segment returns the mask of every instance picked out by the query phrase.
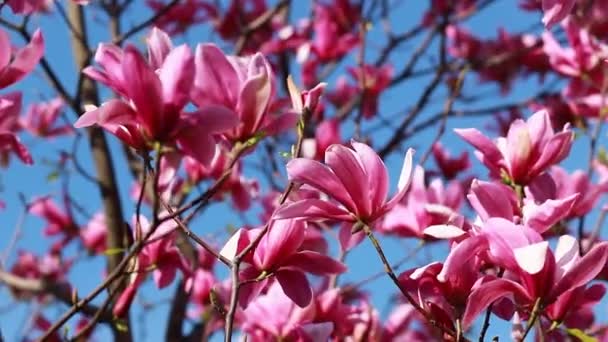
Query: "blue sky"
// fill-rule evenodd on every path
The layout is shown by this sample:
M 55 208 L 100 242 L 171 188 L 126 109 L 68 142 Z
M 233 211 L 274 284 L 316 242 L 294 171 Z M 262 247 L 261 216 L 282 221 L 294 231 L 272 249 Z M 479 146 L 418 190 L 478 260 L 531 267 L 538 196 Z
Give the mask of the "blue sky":
M 22 210 L 18 195 L 23 194 L 26 199 L 45 194 L 60 195 L 61 181 L 48 182 L 48 175 L 54 170 L 44 162 L 47 157 L 56 158 L 57 151 L 71 149 L 70 139 L 62 139 L 42 142 L 23 133 L 22 140 L 30 146 L 36 162 L 35 167 L 27 167 L 13 160 L 9 168 L 0 172 L 1 197 L 8 205 L 0 214 L 3 224 L 0 230 L 0 249 L 5 249 L 13 234 L 15 225 Z M 46 43 L 46 56 L 64 84 L 69 85 L 71 91 L 77 78 L 74 68 L 65 26 L 57 15 L 32 17 L 29 28 L 42 27 Z M 502 0 L 484 10 L 484 14 L 468 21 L 465 26 L 483 38 L 496 37 L 497 27 L 504 26 L 511 32 L 520 32 L 540 22 L 540 13 L 529 14 L 517 10 L 515 1 Z M 136 340 L 163 341 L 168 303 L 175 286 L 159 291 L 148 283 L 141 292 L 144 301 L 158 304 L 143 316 L 137 309 L 132 315 Z M 14 302 L 5 288 L 0 288 L 0 328 L 7 340 L 16 340 L 28 326 L 28 321 L 37 307 Z M 228 205 L 212 205 L 193 226 L 193 230 L 203 236 L 220 236 L 218 242 L 225 241 L 227 225 L 238 226 L 243 223 L 238 215 L 234 215 Z M 428 78 L 421 77 L 383 93 L 380 112 L 385 118 L 405 111 L 418 97 Z M 347 262 L 351 269 L 341 279 L 345 281 L 362 279 L 381 270 L 381 265 L 371 246 L 366 241 L 348 256 Z M 87 259 L 77 263 L 70 270 L 69 277 L 78 288 L 81 295 L 90 292 L 102 279 L 105 262 L 101 259 Z M 398 6 L 391 12 L 391 22 L 395 32 L 402 32 L 418 23 L 428 1 L 397 1 Z M 16 248 L 42 252 L 50 245 L 49 239 L 41 237 L 43 221 L 29 215 L 24 223 Z M 31 102 L 50 99 L 54 95 L 47 87 L 41 70 L 37 69 L 36 73 L 2 93 L 17 89 L 24 92 L 24 109 Z M 116 139 L 109 137 L 115 155 L 114 160 L 118 170 L 124 214 L 128 220 L 134 212 L 134 203 L 128 198 L 131 181 Z M 518 83 L 507 98 L 492 96 L 469 107 L 459 103 L 455 108 L 470 109 L 525 98 L 540 88 L 539 82 L 534 78 Z M 71 178 L 69 187 L 72 196 L 79 199 L 90 213 L 97 211 L 100 203 L 96 188 L 80 177 Z M 483 127 L 490 119 L 469 118 L 449 121 L 446 133 L 441 140 L 454 154 L 468 148 L 452 132 L 453 127 Z M 389 295 L 396 291 L 388 278 L 384 277 L 364 287 L 371 293 L 371 298 L 383 315 L 387 314 Z M 446 244 L 438 244 L 419 253 L 401 270 L 443 260 L 447 250 Z M 398 241 L 383 238 L 382 243 L 389 259 L 395 262 L 417 245 L 417 241 Z M 581 138 L 576 141 L 571 157 L 564 164 L 570 169 L 587 166 L 587 139 Z M 91 15 L 89 19 L 92 46 L 109 38 L 103 15 Z M 199 26 L 177 41 L 187 41 L 192 47 L 199 42 L 218 41 L 207 27 Z M 472 75 L 465 80 L 465 94 L 497 94 L 495 85 L 478 84 L 476 76 Z M 379 24 L 369 32 L 367 57 L 371 60 L 385 41 Z M 428 147 L 435 134 L 434 130 L 427 130 L 403 145 L 418 148 L 418 159 Z M 137 0 L 122 24 L 125 29 L 147 17 L 149 12 Z M 394 154 L 386 160 L 394 191 L 403 156 Z M 419 39 L 402 46 L 391 60 L 397 70 L 401 67 Z M 509 325 L 494 317 L 488 335 L 509 338 Z M 309 13 L 307 1 L 294 1 L 291 18 L 301 18 Z M 436 113 L 444 103 L 445 91 L 441 91 L 433 96 L 431 105 L 424 115 Z M 88 170 L 94 170 L 84 142 L 78 150 L 78 157 Z M 386 129 L 381 129 L 372 137 L 375 146 L 381 146 L 390 136 Z M 66 306 L 43 309 L 47 317 L 53 319 L 66 310 Z M 487 175 L 477 160 L 473 160 L 473 172 L 482 177 Z M 73 244 L 65 250 L 65 256 L 73 256 L 79 253 L 77 245 Z M 96 330 L 98 340 L 105 340 L 109 332 L 105 327 Z M 245 216 L 255 224 L 259 207 L 255 207 Z M 348 139 L 354 127 L 346 126 L 341 133 Z M 331 89 L 336 76 L 340 74 L 341 66 L 328 81 Z M 141 35 L 130 41 L 143 48 Z M 4 8 L 2 16 L 11 18 L 8 8 Z M 65 117 L 72 122 L 76 119 L 72 112 Z M 420 68 L 433 61 L 423 58 Z M 104 89 L 101 99 L 106 99 L 111 95 Z M 84 224 L 88 219 L 78 215 L 78 222 Z M 363 131 L 375 125 L 364 124 Z M 247 175 L 256 176 L 255 172 L 244 171 Z M 343 65 L 354 64 L 352 59 Z M 23 43 L 18 37 L 13 42 Z M 426 167 L 434 165 L 427 161 Z M 102 296 L 95 301 L 100 304 Z M 8 265 L 14 261 L 14 254 Z

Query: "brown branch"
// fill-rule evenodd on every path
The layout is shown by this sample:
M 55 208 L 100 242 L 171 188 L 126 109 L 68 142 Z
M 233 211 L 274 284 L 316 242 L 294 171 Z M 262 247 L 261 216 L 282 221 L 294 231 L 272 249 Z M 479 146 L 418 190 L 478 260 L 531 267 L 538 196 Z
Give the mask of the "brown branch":
M 73 296 L 68 284 L 55 283 L 43 280 L 23 278 L 0 269 L 0 281 L 8 286 L 16 289 L 20 291 L 25 291 L 40 294 L 50 294 L 62 302 L 68 305 L 73 305 Z M 82 306 L 82 312 L 88 315 L 93 315 L 100 311 L 99 308 L 93 305 L 88 304 Z M 99 314 L 99 320 L 102 322 L 110 322 L 112 318 L 111 314 L 103 311 Z
M 109 147 L 102 129 L 98 127 L 88 128 L 91 149 L 96 168 L 99 188 L 105 213 L 105 218 L 108 231 L 107 239 L 109 248 L 120 251 L 126 249 L 127 244 L 124 221 L 114 167 Z M 84 12 L 83 7 L 72 2 L 68 3 L 68 18 L 73 27 L 71 38 L 75 61 L 79 71 L 88 65 L 90 57 Z M 84 78 L 80 84 L 78 93 L 82 95 L 75 102 L 77 114 L 84 109 L 80 107 L 83 102 L 88 103 L 99 104 L 98 92 L 95 84 L 92 80 Z M 116 270 L 123 257 L 123 253 L 119 252 L 108 255 L 108 270 Z M 116 339 L 123 341 L 132 341 L 130 329 L 125 329 L 113 329 Z M 112 291 L 120 291 L 121 286 L 111 284 Z

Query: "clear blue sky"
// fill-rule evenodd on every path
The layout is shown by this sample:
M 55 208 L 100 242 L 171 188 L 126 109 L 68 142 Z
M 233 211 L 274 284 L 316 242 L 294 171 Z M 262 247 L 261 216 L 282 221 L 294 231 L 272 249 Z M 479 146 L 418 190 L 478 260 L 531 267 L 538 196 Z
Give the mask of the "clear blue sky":
M 1 197 L 7 204 L 7 208 L 1 212 L 0 249 L 4 249 L 13 234 L 14 227 L 22 210 L 17 194 L 22 192 L 28 200 L 37 195 L 51 194 L 57 196 L 61 190 L 61 181 L 49 182 L 47 177 L 53 169 L 44 163 L 46 157 L 56 158 L 56 151 L 72 148 L 68 139 L 41 142 L 24 133 L 21 138 L 30 146 L 36 163 L 35 167 L 27 167 L 13 160 L 9 168 L 0 172 Z M 65 25 L 54 15 L 33 17 L 29 27 L 41 26 L 46 40 L 46 56 L 64 83 L 73 89 L 76 79 Z M 540 15 L 521 12 L 516 9 L 516 1 L 502 0 L 486 9 L 483 15 L 467 22 L 466 27 L 483 37 L 496 37 L 497 27 L 504 26 L 511 32 L 520 32 L 541 21 Z M 169 299 L 173 293 L 173 287 L 159 291 L 148 283 L 140 293 L 145 301 L 160 304 L 143 316 L 136 310 L 132 315 L 136 340 L 163 341 Z M 28 326 L 28 321 L 33 311 L 38 310 L 35 305 L 15 303 L 3 287 L 0 291 L 0 328 L 8 341 L 16 340 Z M 242 222 L 238 215 L 233 215 L 227 205 L 214 205 L 192 228 L 203 236 L 220 234 L 219 242 L 225 240 L 226 225 L 240 226 Z M 381 113 L 386 117 L 403 112 L 417 98 L 428 78 L 421 78 L 386 92 L 382 99 Z M 369 243 L 363 243 L 346 259 L 351 270 L 341 279 L 348 280 L 361 279 L 383 269 Z M 74 265 L 68 275 L 83 296 L 102 280 L 105 262 L 100 258 L 96 260 L 86 258 Z M 390 13 L 394 31 L 402 32 L 418 23 L 428 1 L 397 1 L 400 5 Z M 44 222 L 30 215 L 24 223 L 17 247 L 38 252 L 45 251 L 50 243 L 41 234 Z M 2 92 L 17 89 L 24 91 L 24 109 L 29 103 L 54 96 L 46 86 L 42 73 L 39 69 L 25 80 Z M 72 195 L 80 200 L 91 214 L 100 208 L 97 188 L 81 178 L 71 180 L 69 187 Z M 134 204 L 128 197 L 131 181 L 115 138 L 109 137 L 116 155 L 114 159 L 119 172 L 124 213 L 127 219 L 134 213 Z M 442 142 L 455 153 L 468 148 L 451 132 L 454 127 L 482 127 L 490 120 L 476 118 L 450 121 Z M 393 284 L 385 277 L 366 286 L 382 315 L 387 315 L 389 295 L 395 292 Z M 502 99 L 493 96 L 472 106 L 474 108 L 511 99 L 523 99 L 539 89 L 539 82 L 535 78 L 518 84 L 508 98 Z M 418 254 L 413 261 L 400 270 L 444 259 L 448 247 L 443 244 L 437 245 Z M 397 260 L 416 245 L 417 241 L 396 241 L 384 238 L 383 242 L 389 260 Z M 565 164 L 569 169 L 587 165 L 587 142 L 585 138 L 577 140 L 571 156 Z M 109 37 L 102 15 L 89 17 L 89 23 L 93 45 Z M 465 92 L 470 95 L 496 93 L 496 86 L 479 84 L 476 77 L 468 77 L 465 84 Z M 186 40 L 193 46 L 199 42 L 218 41 L 206 28 L 200 26 L 187 34 Z M 149 12 L 137 0 L 122 25 L 126 28 L 148 16 Z M 379 26 L 375 26 L 369 36 L 367 56 L 372 59 L 384 42 Z M 430 129 L 406 144 L 419 149 L 418 158 L 426 150 L 435 133 Z M 501 339 L 509 337 L 509 325 L 494 317 L 488 336 L 499 335 Z M 387 160 L 394 191 L 402 161 L 402 155 L 394 155 Z M 395 55 L 391 61 L 398 70 L 415 47 L 415 41 L 400 47 L 401 55 Z M 295 1 L 291 18 L 300 18 L 309 14 L 307 1 Z M 82 144 L 78 154 L 83 165 L 93 171 L 86 144 Z M 439 91 L 426 114 L 434 114 L 441 107 L 444 94 Z M 42 309 L 48 318 L 53 319 L 66 310 L 65 306 Z M 381 130 L 372 138 L 378 147 L 389 136 L 386 130 Z M 473 160 L 474 170 L 480 177 L 486 177 L 486 172 L 477 160 Z M 97 340 L 107 340 L 109 329 L 98 328 L 96 332 Z M 77 255 L 79 249 L 73 244 L 64 252 L 66 257 Z M 252 222 L 256 222 L 257 207 L 245 216 Z M 342 134 L 348 138 L 352 127 L 344 127 Z M 130 41 L 143 47 L 140 36 Z M 74 113 L 68 113 L 69 120 L 75 121 Z M 10 11 L 5 7 L 2 14 L 5 18 Z M 81 224 L 87 221 L 81 216 L 77 216 Z M 109 94 L 106 90 L 101 98 L 107 99 Z M 335 77 L 329 79 L 331 89 Z M 455 108 L 466 108 L 461 103 Z M 9 260 L 9 266 L 14 261 L 14 256 Z M 22 43 L 18 37 L 12 41 Z M 264 179 L 260 179 L 265 189 Z

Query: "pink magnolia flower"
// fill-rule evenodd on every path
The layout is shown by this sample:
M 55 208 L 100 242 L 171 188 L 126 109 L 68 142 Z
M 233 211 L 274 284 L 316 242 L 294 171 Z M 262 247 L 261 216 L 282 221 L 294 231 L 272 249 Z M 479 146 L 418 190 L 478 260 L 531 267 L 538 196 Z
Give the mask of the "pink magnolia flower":
M 444 282 L 450 274 L 463 274 L 463 267 L 467 267 L 467 263 L 477 255 L 484 261 L 493 265 L 510 269 L 516 268 L 515 249 L 543 241 L 541 235 L 533 229 L 525 225 L 516 224 L 506 219 L 498 217 L 492 217 L 482 223 L 481 227 L 474 226 L 466 232 L 456 226 L 433 226 L 426 229 L 424 233 L 439 238 L 459 239 L 459 242 L 453 243 L 451 251 L 446 259 L 440 272 L 437 276 L 438 280 Z
M 602 269 L 608 258 L 608 243 L 604 242 L 597 245 L 581 258 L 578 252 L 578 244 L 575 238 L 571 236 L 565 235 L 560 238 L 555 252 L 550 251 L 548 242 L 543 241 L 513 249 L 516 262 L 509 270 L 514 273 L 519 282 L 509 279 L 496 279 L 486 282 L 471 293 L 466 310 L 463 317 L 463 329 L 469 327 L 477 316 L 493 302 L 499 298 L 508 297 L 517 304 L 518 311 L 530 314 L 536 300 L 540 300 L 540 307 L 541 313 L 546 310 L 552 314 L 554 320 L 561 321 L 572 306 L 576 297 L 572 295 L 581 287 L 585 287 Z
M 53 0 L 7 0 L 6 4 L 11 8 L 12 12 L 16 14 L 29 15 L 33 13 L 46 13 L 50 12 L 53 4 Z
M 574 7 L 576 0 L 542 0 L 542 9 L 544 13 L 542 20 L 543 24 L 548 28 L 561 21 L 565 19 L 570 13 Z
M 236 117 L 225 108 L 208 104 L 191 113 L 182 112 L 189 101 L 189 95 L 194 79 L 194 59 L 189 49 L 185 44 L 174 49 L 167 34 L 154 28 L 148 38 L 148 63 L 133 46 L 127 46 L 124 51 L 113 45 L 101 44 L 96 52 L 95 59 L 102 68 L 101 71 L 89 66 L 83 71 L 86 75 L 108 86 L 124 98 L 108 100 L 100 108 L 92 107 L 80 117 L 74 126 L 78 128 L 97 124 L 116 136 L 135 149 L 148 150 L 156 142 L 178 147 L 181 152 L 194 158 L 206 165 L 213 156 L 215 149 L 215 135 L 233 127 L 236 123 Z
M 436 142 L 432 147 L 432 153 L 436 164 L 439 169 L 441 175 L 443 175 L 446 179 L 450 180 L 455 178 L 460 173 L 469 169 L 470 167 L 470 162 L 468 154 L 465 150 L 457 157 L 452 157 L 450 154 L 443 146 L 440 142 Z
M 4 88 L 20 80 L 32 71 L 42 57 L 44 52 L 44 40 L 40 29 L 36 30 L 32 36 L 31 41 L 24 47 L 15 51 L 12 47 L 10 41 L 8 34 L 0 28 L 0 88 Z
M 258 342 L 273 340 L 283 340 L 307 342 L 320 341 L 327 341 L 333 330 L 333 324 L 330 322 L 317 322 L 313 323 L 315 312 L 313 304 L 305 307 L 299 307 L 294 304 L 289 297 L 284 294 L 278 282 L 274 282 L 269 288 L 267 293 L 259 296 L 243 311 L 241 316 L 242 322 L 241 328 L 248 336 L 247 340 Z M 264 320 L 259 318 L 264 316 Z
M 39 137 L 53 137 L 66 134 L 69 134 L 73 132 L 73 128 L 68 124 L 57 127 L 55 124 L 64 107 L 64 103 L 61 98 L 57 98 L 48 102 L 35 104 L 31 105 L 25 115 L 20 121 L 21 126 L 32 134 Z
M 9 271 L 16 276 L 28 279 L 45 280 L 57 284 L 61 284 L 66 282 L 66 276 L 72 263 L 71 261 L 62 260 L 58 254 L 54 253 L 46 254 L 40 257 L 26 251 L 18 251 L 17 259 Z M 10 288 L 12 294 L 18 298 L 27 299 L 31 298 L 33 294 L 22 290 L 18 288 Z M 42 300 L 49 294 L 41 293 L 38 298 Z
M 246 57 L 226 56 L 217 46 L 210 44 L 199 44 L 196 49 L 195 66 L 195 73 L 192 91 L 192 101 L 200 108 L 211 105 L 219 107 L 237 117 L 239 124 L 234 128 L 223 135 L 233 142 L 244 141 L 261 133 L 272 135 L 294 126 L 297 115 L 290 113 L 273 117 L 269 113 L 271 101 L 275 93 L 274 76 L 270 65 L 263 55 L 259 53 Z
M 455 330 L 454 323 L 457 318 L 461 317 L 467 305 L 469 295 L 480 277 L 479 269 L 480 265 L 480 261 L 477 257 L 472 260 L 464 264 L 456 270 L 456 272 L 443 273 L 439 282 L 438 278 L 443 266 L 440 262 L 435 262 L 425 266 L 403 272 L 399 277 L 400 284 L 414 297 L 419 299 L 419 305 L 432 315 L 438 324 L 442 325 L 448 329 Z
M 93 217 L 87 224 L 84 228 L 80 229 L 79 234 L 82 242 L 85 247 L 91 252 L 95 254 L 100 254 L 104 253 L 107 249 L 107 227 L 105 221 L 105 215 L 102 213 L 96 213 Z
M 29 212 L 46 220 L 47 224 L 43 231 L 46 236 L 56 236 L 58 235 L 62 237 L 61 241 L 52 248 L 57 251 L 58 251 L 79 234 L 78 230 L 79 230 L 78 226 L 69 212 L 69 209 L 66 203 L 66 211 L 59 208 L 53 201 L 50 196 L 35 199 L 30 205 L 29 208 Z
M 401 236 L 425 239 L 430 237 L 424 235 L 424 230 L 428 227 L 434 225 L 447 224 L 451 224 L 460 218 L 459 211 L 463 201 L 464 196 L 462 187 L 460 183 L 456 181 L 452 181 L 446 187 L 440 179 L 433 179 L 427 187 L 425 180 L 425 170 L 420 166 L 416 166 L 413 175 L 412 183 L 408 192 L 403 201 L 397 205 L 385 215 L 383 222 L 379 227 L 380 231 L 389 234 L 395 234 Z
M 332 0 L 330 3 L 326 2 L 317 2 L 314 6 L 314 18 L 313 23 L 314 39 L 311 44 L 311 49 L 320 61 L 327 62 L 341 58 L 359 43 L 359 37 L 355 31 L 360 20 L 360 9 L 348 0 Z
M 241 288 L 240 300 L 241 306 L 245 307 L 259 294 L 272 278 L 276 279 L 285 294 L 299 306 L 303 308 L 309 305 L 312 297 L 312 290 L 306 274 L 325 275 L 342 273 L 346 271 L 346 265 L 316 251 L 302 249 L 306 234 L 307 226 L 305 221 L 292 220 L 273 220 L 267 233 L 263 236 L 258 245 L 248 256 L 245 260 L 250 266 L 241 272 L 240 277 L 243 281 L 257 279 L 258 281 L 248 283 Z M 261 232 L 261 228 L 247 230 L 242 228 L 234 234 L 222 249 L 220 253 L 231 261 L 243 249 Z
M 600 179 L 599 183 L 595 184 L 590 180 L 585 171 L 581 170 L 577 170 L 569 174 L 562 167 L 555 166 L 550 169 L 550 174 L 540 178 L 529 186 L 527 190 L 527 196 L 541 202 L 551 199 L 563 199 L 572 196 L 574 193 L 579 195 L 576 201 L 569 212 L 567 218 L 579 217 L 589 213 L 595 206 L 600 196 L 604 193 L 608 191 L 608 181 Z
M 208 21 L 217 16 L 217 10 L 210 2 L 201 0 L 188 0 L 179 2 L 168 11 L 155 20 L 155 25 L 170 35 L 175 35 L 186 32 L 190 28 L 195 25 Z M 166 1 L 156 0 L 146 0 L 146 4 L 154 11 L 157 12 L 167 6 Z
M 569 153 L 573 138 L 573 134 L 567 124 L 561 132 L 554 133 L 547 111 L 539 111 L 532 115 L 527 121 L 517 120 L 512 123 L 506 137 L 499 137 L 494 143 L 475 128 L 463 129 L 456 129 L 455 132 L 478 150 L 475 154 L 482 163 L 489 169 L 492 176 L 498 178 L 506 177 L 516 184 L 525 185 L 551 166 L 563 160 Z
M 21 127 L 19 123 L 19 116 L 21 111 L 22 103 L 22 96 L 21 92 L 12 92 L 6 94 L 0 95 L 0 131 L 11 132 L 16 133 L 20 131 Z
M 17 155 L 24 163 L 29 164 L 33 163 L 32 157 L 26 146 L 23 145 L 15 133 L 19 131 L 21 127 L 19 126 L 18 119 L 21 109 L 21 104 L 22 96 L 20 92 L 13 92 L 0 96 L 0 163 L 3 165 L 8 165 L 9 155 L 13 153 Z
M 293 81 L 291 77 L 288 77 L 288 89 L 293 110 L 300 115 L 307 111 L 314 116 L 321 106 L 322 105 L 320 101 L 326 87 L 326 83 L 323 82 L 319 83 L 311 89 L 300 91 Z
M 529 189 L 533 186 L 526 187 L 525 191 L 527 195 L 523 200 L 523 206 L 520 207 L 517 197 L 512 189 L 502 184 L 491 182 L 487 182 L 474 180 L 471 186 L 469 195 L 467 196 L 471 205 L 476 211 L 480 218 L 484 222 L 493 217 L 498 217 L 516 222 L 520 222 L 541 234 L 545 233 L 556 224 L 563 219 L 568 218 L 573 207 L 580 197 L 580 193 L 572 193 L 562 198 L 534 197 L 528 195 L 535 191 Z M 537 177 L 537 180 L 546 176 Z M 533 184 L 536 188 L 539 185 Z
M 294 182 L 310 186 L 326 194 L 335 200 L 339 204 L 314 198 L 300 200 L 286 205 L 279 209 L 275 214 L 275 218 L 293 218 L 297 217 L 306 219 L 321 218 L 352 222 L 362 221 L 367 224 L 371 225 L 395 206 L 405 195 L 411 180 L 413 152 L 412 148 L 407 151 L 398 184 L 398 191 L 387 203 L 388 185 L 389 180 L 386 167 L 378 155 L 367 144 L 351 141 L 352 148 L 337 144 L 329 146 L 325 154 L 325 164 L 310 159 L 298 158 L 291 160 L 287 165 L 287 171 L 289 179 Z
M 567 96 L 574 97 L 574 98 L 600 92 L 602 91 L 602 85 L 605 79 L 604 72 L 605 65 L 603 61 L 608 55 L 608 47 L 602 42 L 592 36 L 586 28 L 582 27 L 571 21 L 567 21 L 564 28 L 569 47 L 562 47 L 551 32 L 545 32 L 542 37 L 543 39 L 543 48 L 550 61 L 552 68 L 559 73 L 572 78 L 566 89 L 562 92 Z
M 176 222 L 169 220 L 160 224 L 148 239 L 146 244 L 139 253 L 135 262 L 131 269 L 132 273 L 127 286 L 118 298 L 112 312 L 117 316 L 120 317 L 127 313 L 138 289 L 145 279 L 149 271 L 152 272 L 154 282 L 159 289 L 167 286 L 171 284 L 175 278 L 178 270 L 187 276 L 191 275 L 190 265 L 181 254 L 175 244 L 175 236 Z M 133 217 L 134 239 L 138 238 L 138 231 L 137 226 L 140 225 L 141 231 L 141 237 L 146 236 L 152 226 L 145 217 Z

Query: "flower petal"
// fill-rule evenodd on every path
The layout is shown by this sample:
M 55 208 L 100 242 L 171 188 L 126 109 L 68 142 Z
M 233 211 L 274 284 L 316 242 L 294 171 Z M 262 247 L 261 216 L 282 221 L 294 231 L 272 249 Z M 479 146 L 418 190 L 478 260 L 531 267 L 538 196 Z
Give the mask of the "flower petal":
M 305 274 L 300 271 L 290 270 L 282 270 L 277 272 L 275 276 L 280 285 L 285 295 L 291 299 L 295 304 L 302 308 L 306 307 L 310 304 L 312 297 L 312 290 Z

